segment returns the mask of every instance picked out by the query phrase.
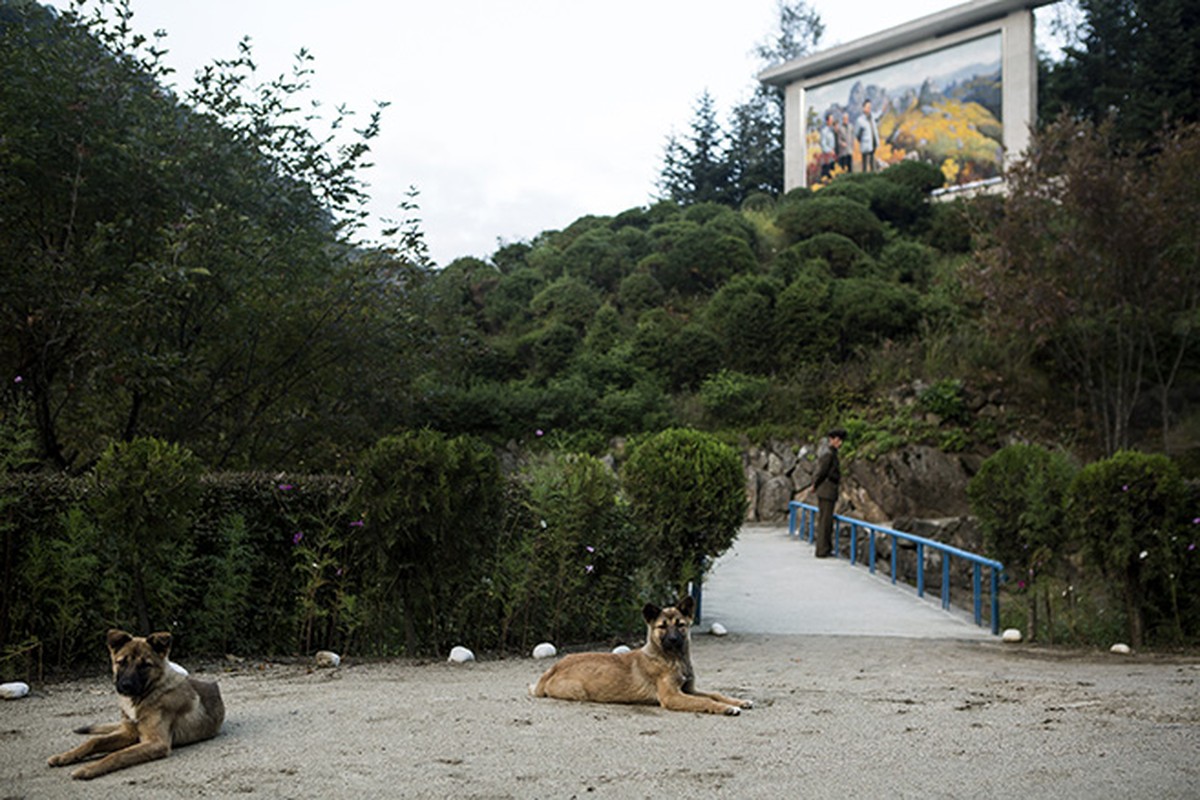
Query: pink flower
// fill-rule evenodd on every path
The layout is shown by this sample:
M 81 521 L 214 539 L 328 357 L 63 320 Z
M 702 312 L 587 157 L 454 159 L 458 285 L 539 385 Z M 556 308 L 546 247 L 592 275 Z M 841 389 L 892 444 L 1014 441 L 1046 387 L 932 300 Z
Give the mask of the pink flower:
M 299 544 L 303 538 L 303 533 L 298 531 L 292 536 L 292 541 L 294 546 Z
M 544 431 L 541 429 L 536 429 L 535 434 L 537 437 L 541 437 L 544 435 Z
M 589 574 L 593 572 L 594 570 L 594 565 L 590 564 L 588 564 L 585 568 L 585 572 Z
M 350 524 L 351 527 L 363 527 L 365 523 L 361 520 L 352 521 Z
M 285 484 L 279 484 L 277 488 L 281 491 L 290 491 L 295 487 L 291 484 L 283 483 Z

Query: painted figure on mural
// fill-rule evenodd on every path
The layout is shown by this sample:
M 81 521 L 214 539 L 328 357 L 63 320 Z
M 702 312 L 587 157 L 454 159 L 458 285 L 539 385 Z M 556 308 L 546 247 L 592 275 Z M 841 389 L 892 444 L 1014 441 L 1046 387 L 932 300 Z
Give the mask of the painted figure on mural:
M 840 121 L 834 129 L 836 153 L 836 163 L 839 168 L 846 173 L 850 173 L 852 169 L 853 147 L 853 135 L 851 119 L 848 111 L 842 110 Z
M 862 112 L 858 118 L 855 128 L 855 137 L 859 143 L 861 158 L 861 171 L 868 173 L 875 172 L 877 168 L 875 153 L 881 143 L 877 120 L 882 116 L 882 108 L 877 114 L 873 113 L 871 100 L 865 100 L 862 105 Z
M 824 558 L 832 555 L 832 532 L 836 505 L 839 495 L 841 473 L 838 452 L 847 435 L 844 429 L 836 428 L 827 432 L 828 448 L 819 458 L 814 475 L 813 488 L 817 498 L 818 512 L 815 552 L 816 558 Z
M 822 180 L 827 179 L 833 169 L 836 158 L 837 137 L 836 132 L 836 119 L 834 114 L 831 112 L 826 114 L 824 126 L 820 130 L 819 138 L 820 150 L 820 176 Z

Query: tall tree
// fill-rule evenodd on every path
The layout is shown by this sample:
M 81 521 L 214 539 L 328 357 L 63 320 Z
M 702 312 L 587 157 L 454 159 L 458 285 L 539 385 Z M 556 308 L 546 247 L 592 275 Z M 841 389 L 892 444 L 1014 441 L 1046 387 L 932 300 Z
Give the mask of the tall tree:
M 1114 155 L 1114 127 L 1063 118 L 1038 134 L 1027 158 L 1008 169 L 1008 193 L 992 246 L 984 252 L 974 279 L 989 307 L 988 319 L 995 331 L 1005 331 L 1046 359 L 1062 387 L 1082 399 L 1103 451 L 1109 455 L 1134 444 L 1133 416 L 1146 397 L 1158 398 L 1165 446 L 1172 421 L 1172 396 L 1180 378 L 1196 367 L 1196 332 L 1200 325 L 1200 237 L 1194 220 L 1200 219 L 1200 193 L 1195 176 L 1200 166 L 1200 127 L 1190 126 L 1158 140 L 1155 156 Z
M 1048 66 L 1044 74 L 1041 103 L 1044 117 L 1053 118 L 1066 109 L 1097 124 L 1110 116 L 1114 121 L 1117 145 L 1135 148 L 1151 143 L 1164 127 L 1200 121 L 1200 4 L 1192 0 L 1078 0 L 1085 21 L 1081 31 L 1066 47 L 1062 62 Z
M 168 73 L 159 60 L 164 51 L 133 33 L 127 2 L 95 0 L 95 14 L 53 14 L 35 3 L 0 5 L 0 131 L 0 374 L 19 383 L 34 412 L 43 458 L 62 468 L 86 467 L 112 441 L 149 435 L 187 444 L 210 465 L 297 464 L 336 423 L 360 418 L 376 394 L 355 390 L 356 364 L 385 364 L 402 372 L 413 324 L 395 304 L 410 295 L 422 256 L 420 236 L 407 229 L 400 247 L 418 248 L 412 255 L 358 247 L 365 191 L 359 175 L 378 127 L 378 110 L 354 135 L 338 135 L 350 112 L 338 110 L 326 138 L 311 133 L 320 117 L 300 114 L 297 100 L 308 84 L 308 55 L 301 53 L 294 75 L 260 83 L 249 50 L 204 72 L 187 106 L 161 84 Z
M 734 168 L 735 197 L 737 206 L 754 193 L 777 195 L 783 191 L 784 111 L 784 93 L 781 88 L 758 83 L 749 100 L 734 107 L 730 116 L 729 156 Z M 777 0 L 778 29 L 756 46 L 754 51 L 760 60 L 761 69 L 806 56 L 816 49 L 824 32 L 824 25 L 816 11 L 803 0 L 796 2 Z
M 698 99 L 689 134 L 682 139 L 672 133 L 665 150 L 664 164 L 659 183 L 661 198 L 685 205 L 707 202 L 714 202 L 732 205 L 734 201 L 732 194 L 732 169 L 726 154 L 726 136 L 718 122 L 715 102 L 711 94 L 706 90 Z

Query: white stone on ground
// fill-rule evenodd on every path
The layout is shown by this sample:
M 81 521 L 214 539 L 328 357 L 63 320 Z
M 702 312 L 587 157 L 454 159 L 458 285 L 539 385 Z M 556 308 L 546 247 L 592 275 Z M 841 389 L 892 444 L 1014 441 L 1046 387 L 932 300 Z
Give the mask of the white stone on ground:
M 0 684 L 0 697 L 7 700 L 17 699 L 28 695 L 29 691 L 29 686 L 23 682 L 9 682 Z
M 617 654 L 621 654 L 630 652 L 630 647 L 623 645 L 619 645 L 613 649 L 611 653 Z
M 1127 644 L 1121 643 L 1111 645 L 1110 652 L 1114 654 L 1125 655 L 1129 655 L 1132 653 L 1132 649 Z
M 727 629 L 720 623 L 713 623 L 710 629 L 712 635 L 719 636 L 723 636 L 728 633 Z
M 450 652 L 449 661 L 455 663 L 464 663 L 474 661 L 475 657 L 474 653 L 468 648 L 460 646 L 455 646 Z
M 556 649 L 553 644 L 547 642 L 543 642 L 534 647 L 532 653 L 533 658 L 538 659 L 553 658 L 557 653 Z
M 331 668 L 340 666 L 340 655 L 334 652 L 322 650 L 316 653 L 314 657 L 316 667 L 321 668 Z
M 1004 643 L 1018 643 L 1022 641 L 1022 634 L 1020 630 L 1015 628 L 1008 628 L 1003 631 L 1001 638 Z

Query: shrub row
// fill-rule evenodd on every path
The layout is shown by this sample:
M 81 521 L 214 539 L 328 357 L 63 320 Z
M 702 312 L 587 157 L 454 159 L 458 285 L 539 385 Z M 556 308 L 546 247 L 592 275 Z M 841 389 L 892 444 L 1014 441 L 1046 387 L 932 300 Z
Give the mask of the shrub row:
M 475 439 L 422 431 L 385 438 L 363 456 L 354 477 L 252 473 L 204 474 L 186 449 L 145 438 L 110 448 L 86 477 L 0 472 L 0 619 L 0 677 L 36 674 L 43 666 L 58 671 L 97 657 L 107 627 L 173 631 L 179 657 L 310 653 L 322 647 L 365 655 L 431 654 L 463 642 L 480 649 L 526 649 L 542 639 L 558 642 L 608 641 L 641 635 L 640 608 L 649 599 L 660 603 L 695 574 L 681 575 L 680 548 L 701 547 L 689 565 L 717 555 L 730 545 L 745 512 L 739 458 L 733 449 L 697 432 L 674 430 L 646 439 L 636 474 L 640 485 L 661 485 L 660 474 L 685 486 L 706 486 L 723 520 L 703 542 L 663 542 L 661 559 L 643 545 L 651 537 L 690 534 L 674 520 L 683 507 L 706 519 L 705 500 L 643 509 L 625 500 L 619 479 L 608 466 L 590 455 L 546 453 L 512 475 L 502 475 L 495 453 Z

